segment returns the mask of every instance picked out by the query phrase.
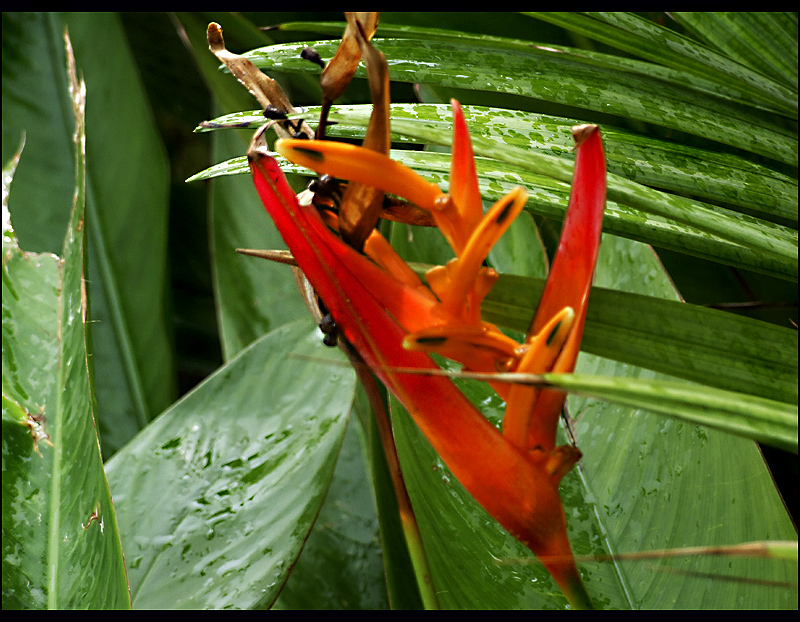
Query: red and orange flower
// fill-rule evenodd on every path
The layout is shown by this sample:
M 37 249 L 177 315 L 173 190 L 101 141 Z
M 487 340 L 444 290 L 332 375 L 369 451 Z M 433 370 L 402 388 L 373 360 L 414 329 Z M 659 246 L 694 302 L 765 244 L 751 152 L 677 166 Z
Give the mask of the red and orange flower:
M 458 102 L 453 101 L 454 135 L 449 194 L 382 153 L 331 141 L 279 140 L 274 148 L 291 161 L 316 171 L 397 194 L 428 211 L 457 256 L 445 266 L 436 266 L 427 273 L 427 287 L 376 230 L 367 236 L 361 254 L 335 234 L 335 217 L 324 220 L 313 205 L 300 205 L 277 164 L 267 150 L 263 132 L 257 132 L 248 155 L 257 191 L 294 257 L 350 344 L 401 402 L 459 481 L 494 518 L 540 558 L 575 607 L 591 606 L 576 567 L 567 535 L 565 517 L 558 491 L 559 482 L 581 456 L 573 446 L 556 447 L 556 428 L 565 397 L 562 392 L 509 382 L 491 383 L 507 403 L 502 433 L 495 429 L 446 376 L 402 373 L 401 369 L 438 370 L 427 352 L 436 352 L 463 364 L 465 370 L 484 372 L 538 373 L 572 371 L 578 355 L 599 242 L 605 199 L 605 158 L 597 126 L 575 127 L 576 157 L 571 196 L 559 246 L 541 301 L 524 342 L 520 344 L 480 317 L 480 304 L 499 276 L 483 262 L 492 247 L 524 207 L 528 193 L 518 187 L 483 213 L 469 134 Z

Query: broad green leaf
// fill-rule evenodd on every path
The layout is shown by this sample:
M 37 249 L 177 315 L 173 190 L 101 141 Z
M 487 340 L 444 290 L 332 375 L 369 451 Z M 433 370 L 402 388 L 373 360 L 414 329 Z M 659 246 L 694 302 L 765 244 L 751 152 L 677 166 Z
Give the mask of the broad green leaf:
M 790 522 L 757 446 L 750 441 L 701 427 L 668 420 L 638 409 L 625 409 L 591 399 L 569 398 L 569 413 L 577 419 L 576 438 L 584 454 L 581 473 L 613 551 L 648 550 L 659 548 L 659 542 L 670 548 L 698 543 L 709 544 L 734 543 L 762 539 L 794 539 Z M 728 582 L 714 583 L 713 595 L 704 584 L 689 576 L 683 581 L 664 572 L 633 564 L 620 570 L 634 605 L 644 608 L 685 607 L 795 607 L 797 594 L 791 590 Z M 665 276 L 629 281 L 627 263 L 632 260 L 660 267 L 648 248 L 625 241 L 604 238 L 595 283 L 602 287 L 617 286 L 628 291 L 675 299 L 673 286 Z M 730 563 L 707 557 L 687 561 L 683 567 L 703 572 L 782 579 L 797 572 L 790 565 L 761 560 L 740 560 Z M 582 354 L 575 373 L 659 378 L 643 370 Z
M 166 316 L 167 160 L 118 18 L 113 14 L 4 13 L 3 21 L 4 60 L 3 65 L 3 152 L 11 135 L 16 145 L 21 129 L 27 133 L 28 156 L 20 167 L 12 211 L 23 249 L 57 252 L 68 220 L 74 173 L 71 143 L 73 124 L 65 95 L 66 84 L 61 74 L 64 63 L 61 41 L 64 26 L 69 26 L 77 60 L 87 82 L 87 241 L 89 260 L 87 284 L 92 302 L 93 354 L 96 367 L 104 372 L 97 377 L 98 420 L 104 453 L 109 456 L 174 399 L 175 372 Z
M 347 423 L 355 376 L 324 346 L 311 322 L 306 319 L 283 326 L 254 342 L 147 427 L 106 465 L 118 513 L 135 608 L 252 608 L 269 606 L 276 598 L 298 556 L 316 518 L 332 478 Z M 313 365 L 302 359 L 319 359 Z
M 12 207 L 16 233 L 23 248 L 38 252 L 61 253 L 63 246 L 63 237 L 69 221 L 75 179 L 73 150 L 71 138 L 74 122 L 66 91 L 66 81 L 63 75 L 65 63 L 62 41 L 62 28 L 50 13 L 3 13 L 2 28 L 3 60 L 2 119 L 2 158 L 4 163 L 10 159 L 19 143 L 21 134 L 25 131 L 27 146 L 26 157 L 16 173 L 15 196 Z
M 130 608 L 130 600 L 116 519 L 102 463 L 97 433 L 85 284 L 85 131 L 84 116 L 86 92 L 84 82 L 78 82 L 72 51 L 69 47 L 71 111 L 75 119 L 73 154 L 75 167 L 74 202 L 61 258 L 49 253 L 29 253 L 20 249 L 9 215 L 8 183 L 14 170 L 4 170 L 3 207 L 3 608 L 13 609 Z
M 404 476 L 422 532 L 425 548 L 433 575 L 433 585 L 443 609 L 537 609 L 566 608 L 566 600 L 543 567 L 527 567 L 523 569 L 497 564 L 504 558 L 532 558 L 527 548 L 506 532 L 481 508 L 452 475 L 399 403 L 392 399 L 392 414 L 396 441 L 401 458 Z M 480 468 L 491 468 L 491 457 L 487 456 L 487 462 Z M 492 399 L 490 392 L 485 392 L 482 397 L 488 401 Z
M 355 415 L 351 414 L 351 419 L 337 463 L 332 482 L 317 519 L 317 528 L 312 530 L 288 581 L 275 605 L 274 609 L 386 609 L 389 603 L 386 592 L 386 578 L 383 565 L 383 554 L 374 499 L 360 436 L 360 424 Z M 320 575 L 327 578 L 320 582 Z

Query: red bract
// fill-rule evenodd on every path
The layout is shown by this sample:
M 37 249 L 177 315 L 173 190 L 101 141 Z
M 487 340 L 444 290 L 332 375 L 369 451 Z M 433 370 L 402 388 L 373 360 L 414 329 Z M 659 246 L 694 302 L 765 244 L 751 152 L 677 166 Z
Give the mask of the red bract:
M 484 256 L 525 204 L 524 190 L 515 190 L 482 215 L 470 143 L 460 108 L 454 103 L 456 132 L 451 179 L 458 186 L 450 196 L 385 156 L 324 141 L 282 141 L 275 147 L 288 157 L 321 172 L 345 177 L 398 193 L 431 211 L 459 257 L 446 267 L 428 274 L 433 293 L 412 277 L 387 244 L 368 240 L 363 250 L 377 259 L 377 264 L 350 247 L 329 230 L 314 207 L 300 205 L 273 158 L 269 155 L 260 131 L 248 154 L 257 191 L 297 262 L 327 307 L 343 334 L 369 366 L 404 405 L 441 457 L 470 494 L 502 525 L 540 558 L 575 607 L 591 606 L 573 559 L 558 489 L 561 478 L 578 460 L 581 452 L 571 446 L 555 448 L 555 426 L 564 396 L 522 385 L 503 385 L 508 401 L 504 434 L 495 429 L 446 376 L 399 373 L 398 369 L 438 370 L 424 350 L 437 350 L 479 371 L 507 370 L 534 373 L 574 367 L 597 250 L 605 193 L 605 178 L 602 148 L 597 128 L 583 129 L 578 145 L 573 192 L 559 252 L 528 339 L 519 345 L 479 318 L 479 305 L 497 275 L 481 265 Z M 397 179 L 404 179 L 401 192 L 395 189 Z
M 564 307 L 572 307 L 576 312 L 575 325 L 565 344 L 560 357 L 550 371 L 557 372 L 572 372 L 580 349 L 592 279 L 598 254 L 606 196 L 606 168 L 600 132 L 595 125 L 573 127 L 577 150 L 569 205 L 561 234 L 560 242 L 537 310 L 529 330 L 529 334 L 538 333 L 550 319 Z M 530 428 L 529 447 L 542 446 L 546 451 L 554 447 L 558 417 L 566 397 L 564 393 L 545 389 L 539 397 L 532 418 L 538 423 Z

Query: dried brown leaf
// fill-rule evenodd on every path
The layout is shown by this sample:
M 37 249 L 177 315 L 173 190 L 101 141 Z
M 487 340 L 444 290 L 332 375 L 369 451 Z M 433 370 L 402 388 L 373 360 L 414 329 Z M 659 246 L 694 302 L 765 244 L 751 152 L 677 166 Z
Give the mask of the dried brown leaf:
M 351 80 L 358 66 L 361 56 L 361 48 L 357 40 L 358 29 L 355 24 L 355 19 L 362 25 L 362 29 L 368 39 L 372 38 L 377 28 L 379 16 L 377 12 L 347 13 L 348 24 L 333 59 L 329 61 L 322 74 L 320 82 L 323 92 L 323 97 L 328 103 L 335 101 L 344 92 Z
M 292 106 L 279 84 L 260 70 L 249 60 L 226 49 L 220 25 L 213 22 L 208 25 L 207 36 L 210 50 L 252 94 L 263 108 L 273 107 L 282 113 L 287 115 L 297 111 Z M 304 121 L 287 121 L 276 121 L 275 127 L 276 132 L 280 138 L 292 138 L 298 131 L 310 138 L 314 138 L 314 133 L 310 126 Z
M 356 14 L 348 13 L 348 28 L 352 33 L 366 64 L 373 104 L 373 108 L 363 146 L 374 151 L 388 155 L 390 146 L 390 114 L 389 70 L 385 56 L 371 44 L 370 40 L 375 29 L 364 28 Z M 381 216 L 384 194 L 382 190 L 351 181 L 344 194 L 339 211 L 339 231 L 345 241 L 359 250 Z

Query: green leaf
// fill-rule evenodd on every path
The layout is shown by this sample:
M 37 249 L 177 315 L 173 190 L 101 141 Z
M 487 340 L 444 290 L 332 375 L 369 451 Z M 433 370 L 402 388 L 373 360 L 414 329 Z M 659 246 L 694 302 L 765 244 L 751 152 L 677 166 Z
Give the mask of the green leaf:
M 746 393 L 792 404 L 797 402 L 797 336 L 795 331 L 725 312 L 650 296 L 594 287 L 591 293 L 582 348 L 586 352 L 719 388 Z M 522 332 L 526 331 L 544 287 L 544 280 L 503 274 L 482 305 L 485 320 Z M 640 265 L 642 283 L 651 280 L 658 273 L 654 270 L 647 271 Z M 625 258 L 617 258 L 614 263 L 621 264 Z
M 10 135 L 16 145 L 21 130 L 27 133 L 28 157 L 21 163 L 11 210 L 23 249 L 58 252 L 73 195 L 74 167 L 71 144 L 73 127 L 62 69 L 64 62 L 61 39 L 64 26 L 69 27 L 78 63 L 84 73 L 88 91 L 87 191 L 86 199 L 89 260 L 87 281 L 92 302 L 94 362 L 104 372 L 96 378 L 100 433 L 104 452 L 108 457 L 175 398 L 175 373 L 169 325 L 166 319 L 167 247 L 167 160 L 118 17 L 110 13 L 31 13 L 3 15 L 4 62 L 3 67 L 3 153 Z
M 607 137 L 610 169 L 620 175 L 609 175 L 608 203 L 604 226 L 606 231 L 708 259 L 776 275 L 788 279 L 797 279 L 797 231 L 724 208 L 649 188 L 642 184 L 659 185 L 677 193 L 694 192 L 725 203 L 734 200 L 749 210 L 765 211 L 773 216 L 796 218 L 797 181 L 732 156 L 700 150 L 675 147 L 663 141 L 644 139 L 612 130 Z M 561 219 L 566 208 L 571 174 L 570 122 L 520 112 L 464 106 L 471 127 L 476 154 L 488 159 L 476 162 L 484 198 L 494 202 L 518 184 L 529 190 L 528 209 L 541 215 Z M 450 107 L 425 105 L 392 106 L 392 133 L 420 142 L 450 145 Z M 394 150 L 391 156 L 445 187 L 450 165 L 446 154 Z M 368 106 L 334 108 L 329 117 L 332 121 L 364 127 L 368 121 Z M 237 158 L 191 178 L 200 179 L 222 174 L 236 174 L 247 170 L 245 159 Z M 248 121 L 261 125 L 260 119 L 240 116 L 213 121 L 222 123 Z M 330 134 L 352 135 L 335 125 Z M 301 173 L 305 171 L 288 163 L 285 170 Z M 635 178 L 642 183 L 634 183 L 623 178 Z M 313 116 L 318 110 L 313 108 L 306 111 Z
M 114 509 L 103 469 L 96 427 L 88 333 L 85 279 L 85 84 L 78 82 L 70 46 L 70 92 L 76 127 L 73 148 L 75 168 L 74 203 L 61 258 L 48 253 L 26 253 L 19 248 L 9 215 L 7 180 L 13 175 L 13 168 L 4 170 L 3 217 L 3 607 L 11 609 L 130 608 L 130 599 Z
M 5 163 L 11 158 L 23 131 L 26 135 L 27 155 L 16 172 L 15 198 L 12 206 L 15 228 L 21 247 L 32 251 L 58 253 L 62 251 L 64 234 L 70 218 L 75 178 L 72 138 L 74 123 L 67 93 L 67 82 L 63 74 L 65 63 L 61 26 L 49 13 L 3 13 L 3 36 L 2 143 L 2 158 Z
M 797 112 L 797 84 L 796 71 L 790 75 L 793 41 L 796 47 L 796 36 L 792 39 L 792 14 L 783 14 L 771 19 L 752 19 L 761 22 L 762 30 L 778 36 L 777 46 L 764 45 L 760 39 L 755 46 L 769 62 L 760 61 L 758 69 L 769 69 L 779 62 L 788 69 L 784 76 L 793 78 L 794 91 L 780 84 L 774 84 L 762 75 L 736 63 L 730 46 L 725 50 L 726 56 L 632 13 L 575 13 L 559 12 L 541 13 L 527 12 L 523 14 L 552 23 L 654 62 L 653 71 L 664 70 L 660 65 L 680 70 L 693 85 L 753 105 L 753 98 L 762 100 L 762 104 L 791 115 Z M 506 38 L 451 31 L 439 28 L 381 24 L 378 29 L 378 37 L 425 39 L 440 41 L 459 41 L 466 37 L 475 42 L 511 50 L 524 48 L 525 43 Z M 746 22 L 737 16 L 732 19 L 718 18 L 719 14 L 700 13 L 692 14 L 672 13 L 673 17 L 686 26 L 696 14 L 707 21 L 707 33 L 730 33 L 734 21 Z M 327 34 L 335 38 L 341 35 L 342 24 L 327 22 L 282 23 L 279 28 L 284 31 L 300 31 Z M 739 50 L 752 50 L 747 46 L 737 41 Z M 624 63 L 624 58 L 614 58 L 617 63 Z M 775 49 L 781 50 L 784 54 L 776 54 Z M 794 58 L 796 68 L 797 54 L 795 49 Z M 792 80 L 784 80 L 791 86 Z M 750 51 L 751 58 L 757 55 Z
M 797 14 L 790 12 L 699 12 L 695 13 L 675 12 L 670 16 L 699 38 L 728 56 L 764 75 L 771 76 L 792 88 L 796 97 L 798 85 L 798 45 Z
M 766 156 L 794 166 L 797 162 L 797 141 L 775 120 L 725 98 L 683 88 L 665 88 L 665 84 L 683 85 L 686 74 L 665 73 L 651 64 L 587 51 L 548 45 L 532 45 L 528 42 L 515 43 L 512 50 L 507 45 L 493 46 L 484 39 L 471 37 L 462 33 L 457 40 L 377 39 L 373 42 L 386 56 L 390 63 L 393 80 L 403 82 L 421 82 L 457 88 L 491 91 L 536 98 L 597 112 L 625 117 L 689 133 Z M 282 44 L 250 51 L 246 56 L 260 68 L 284 71 L 309 72 L 313 70 L 299 55 L 305 45 L 315 48 L 323 58 L 333 57 L 337 43 L 316 41 L 302 44 Z
M 561 26 L 658 64 L 689 73 L 731 90 L 739 90 L 739 95 L 730 95 L 750 105 L 760 102 L 763 106 L 772 107 L 790 116 L 797 115 L 797 87 L 796 76 L 793 90 L 768 79 L 762 74 L 736 62 L 728 50 L 723 54 L 642 17 L 629 13 L 563 13 L 526 13 L 532 16 Z M 771 41 L 767 49 L 778 50 L 777 41 Z M 730 27 L 714 29 L 719 32 L 731 33 Z M 788 46 L 784 50 L 789 54 L 792 48 Z M 768 66 L 774 63 L 762 63 Z
M 518 568 L 498 564 L 498 560 L 509 558 L 532 558 L 528 549 L 500 527 L 474 500 L 449 471 L 400 404 L 392 399 L 393 425 L 404 476 L 419 524 L 432 573 L 433 585 L 443 609 L 517 609 L 566 608 L 566 601 L 544 567 L 526 567 L 523 572 Z M 491 402 L 491 392 L 484 392 L 483 398 Z M 490 456 L 483 468 L 491 468 Z
M 731 204 L 767 214 L 797 220 L 797 181 L 762 165 L 755 164 L 741 157 L 645 137 L 609 127 L 603 129 L 609 171 L 638 183 L 680 193 L 685 192 L 719 203 Z M 462 106 L 473 134 L 495 142 L 499 148 L 509 146 L 569 158 L 571 136 L 570 129 L 577 121 L 518 111 L 474 106 Z M 394 104 L 392 108 L 393 140 L 449 145 L 451 114 L 449 106 L 425 104 Z M 330 117 L 339 124 L 329 129 L 330 136 L 362 138 L 371 112 L 370 105 L 333 106 Z M 254 111 L 233 113 L 203 123 L 195 131 L 208 131 L 222 127 L 246 127 L 255 129 L 264 124 L 263 114 Z M 530 158 L 529 154 L 514 160 L 505 157 L 495 149 L 484 155 L 500 154 L 495 157 L 523 167 Z M 192 177 L 191 181 L 215 176 L 216 166 Z M 310 107 L 296 116 L 315 117 L 319 112 L 319 107 Z M 230 167 L 220 168 L 222 174 L 235 174 L 245 171 Z M 559 178 L 565 177 L 566 169 L 548 171 Z
M 308 319 L 282 326 L 250 345 L 146 428 L 108 463 L 107 468 L 122 531 L 134 608 L 249 608 L 269 606 L 276 598 L 298 556 L 330 485 L 348 418 L 354 387 L 354 375 L 321 343 L 318 332 Z M 319 359 L 315 365 L 301 359 Z
M 731 391 L 722 391 L 706 387 L 666 381 L 646 380 L 629 380 L 611 377 L 594 377 L 575 374 L 544 374 L 545 383 L 572 392 L 601 399 L 611 402 L 640 408 L 688 422 L 700 424 L 797 453 L 798 414 L 795 406 Z
M 576 436 L 584 455 L 581 472 L 613 551 L 629 551 L 679 547 L 695 543 L 711 544 L 732 543 L 762 539 L 792 539 L 788 519 L 755 443 L 698 426 L 687 425 L 638 410 L 580 398 L 569 398 L 569 414 L 577 419 Z M 636 607 L 792 607 L 797 594 L 789 590 L 721 581 L 709 593 L 701 583 L 688 575 L 685 580 L 635 564 L 621 569 L 621 580 L 626 583 Z M 638 293 L 674 298 L 673 287 L 665 275 L 655 278 L 628 281 L 626 266 L 630 260 L 659 267 L 649 249 L 623 240 L 603 240 L 595 283 L 606 288 L 614 285 Z M 708 557 L 689 560 L 683 568 L 720 574 L 781 579 L 796 572 L 788 565 L 742 559 L 733 565 Z M 657 379 L 658 375 L 582 354 L 575 372 Z
M 375 503 L 362 445 L 360 423 L 352 413 L 350 423 L 344 440 L 332 481 L 314 528 L 311 532 L 301 555 L 275 605 L 274 609 L 386 609 L 389 603 L 386 592 L 386 578 Z

